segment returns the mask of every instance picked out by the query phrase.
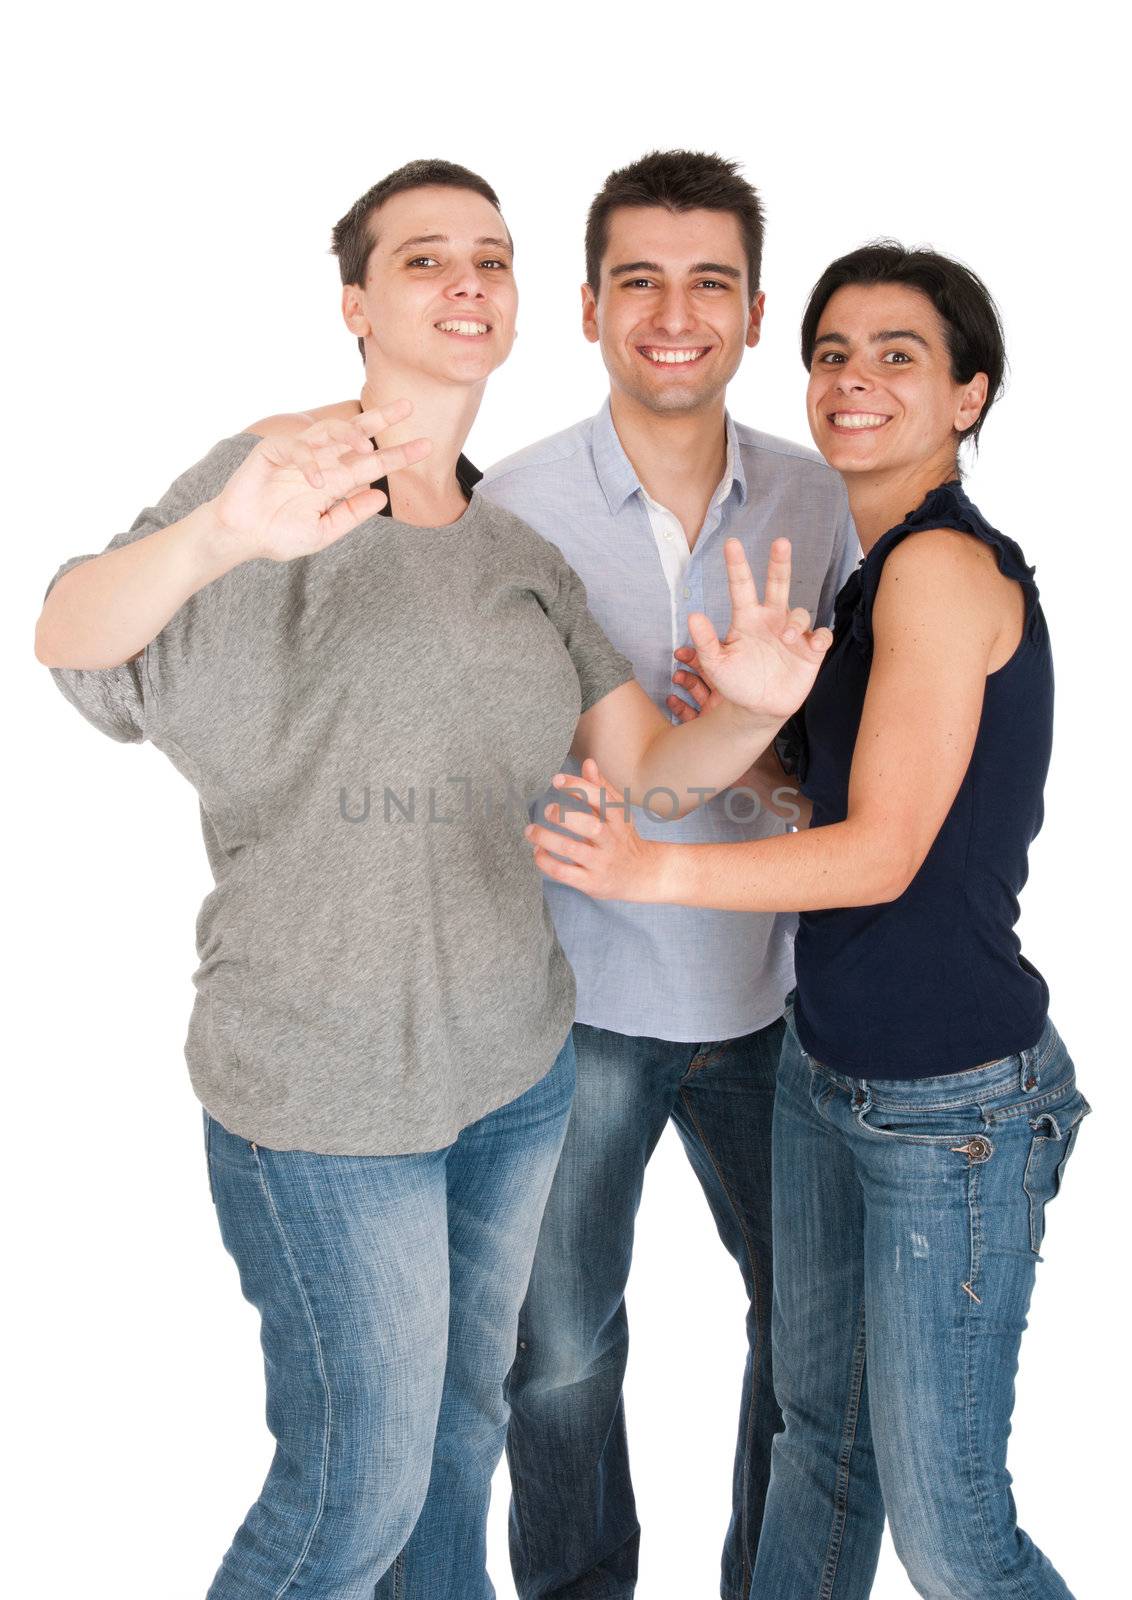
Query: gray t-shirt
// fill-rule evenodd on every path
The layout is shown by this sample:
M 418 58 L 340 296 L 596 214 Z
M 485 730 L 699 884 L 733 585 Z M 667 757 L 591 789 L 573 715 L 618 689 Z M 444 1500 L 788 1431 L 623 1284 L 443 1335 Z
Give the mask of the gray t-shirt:
M 109 670 L 50 669 L 63 695 L 110 738 L 158 745 L 199 793 L 206 850 L 216 883 L 198 913 L 196 993 L 185 1049 L 194 1091 L 211 1114 L 233 1133 L 271 1147 L 350 1155 L 407 1153 L 445 1147 L 468 1124 L 515 1098 L 548 1071 L 574 1020 L 574 978 L 556 938 L 524 831 L 526 807 L 564 762 L 579 714 L 633 675 L 589 614 L 583 584 L 556 549 L 516 517 L 476 495 L 457 524 L 427 529 L 377 515 L 322 552 L 288 562 L 250 560 L 192 595 L 135 661 Z M 242 433 L 219 443 L 106 548 L 113 549 L 175 522 L 215 495 L 259 440 Z M 65 561 L 47 587 L 83 559 Z

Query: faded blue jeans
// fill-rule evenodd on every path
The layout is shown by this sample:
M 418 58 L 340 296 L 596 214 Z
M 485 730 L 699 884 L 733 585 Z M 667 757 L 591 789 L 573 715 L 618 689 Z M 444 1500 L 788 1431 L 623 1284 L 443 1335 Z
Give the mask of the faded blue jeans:
M 495 1594 L 485 1569 L 485 1534 L 491 1475 L 503 1451 L 507 1417 L 503 1393 L 540 1220 L 566 1126 L 574 1084 L 574 1052 L 569 1037 L 550 1071 L 530 1091 L 466 1128 L 447 1148 L 421 1154 L 351 1157 L 256 1147 L 204 1114 L 210 1181 L 224 1244 L 237 1263 L 244 1295 L 261 1313 L 269 1427 L 277 1442 L 271 1469 L 208 1591 L 208 1600 L 367 1600 L 400 1593 L 407 1569 L 416 1573 L 415 1591 L 439 1600 L 487 1600 Z
M 508 1390 L 511 1411 L 507 1448 L 512 1484 L 510 1547 L 516 1587 L 521 1600 L 628 1600 L 636 1584 L 640 1530 L 630 1473 L 622 1390 L 628 1346 L 625 1294 L 646 1164 L 671 1119 L 704 1193 L 721 1240 L 739 1267 L 747 1294 L 747 1356 L 739 1402 L 732 1498 L 722 1557 L 721 1592 L 726 1600 L 746 1600 L 769 1473 L 771 1438 L 782 1422 L 774 1399 L 770 1368 L 771 1231 L 770 1222 L 770 1150 L 775 1081 L 784 1023 L 781 1019 L 745 1036 L 690 1045 L 576 1025 L 577 1089 L 570 1125 L 543 1222 Z
M 780 1067 L 774 1131 L 774 1363 L 786 1430 L 774 1440 L 771 1478 L 751 1600 L 865 1600 L 871 1590 L 886 1513 L 899 1557 L 918 1595 L 938 1600 L 1068 1600 L 1070 1590 L 1017 1522 L 1006 1457 L 1018 1353 L 1047 1218 L 1088 1105 L 1076 1087 L 1073 1063 L 1051 1023 L 1034 1048 L 961 1073 L 917 1080 L 851 1079 L 829 1069 L 802 1051 L 789 1011 Z

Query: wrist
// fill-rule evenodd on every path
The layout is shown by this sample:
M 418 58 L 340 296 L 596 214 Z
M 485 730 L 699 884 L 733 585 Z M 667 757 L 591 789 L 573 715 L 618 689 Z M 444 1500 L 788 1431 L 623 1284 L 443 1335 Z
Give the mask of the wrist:
M 747 708 L 725 698 L 719 709 L 728 717 L 736 736 L 755 747 L 757 754 L 762 752 L 769 744 L 781 725 L 781 718 L 769 714 L 764 711 Z
M 194 576 L 199 575 L 201 585 L 212 581 L 254 556 L 247 535 L 231 527 L 224 521 L 217 499 L 202 503 L 181 524 Z
M 656 840 L 641 840 L 647 848 L 646 854 L 647 868 L 642 899 L 650 903 L 677 903 L 681 875 L 680 870 L 681 857 L 687 855 L 687 847 Z

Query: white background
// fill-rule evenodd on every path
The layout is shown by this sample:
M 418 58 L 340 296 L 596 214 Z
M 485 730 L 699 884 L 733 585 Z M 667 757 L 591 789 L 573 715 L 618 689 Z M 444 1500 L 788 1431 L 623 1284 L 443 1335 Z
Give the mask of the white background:
M 358 5 L 326 8 L 199 1 L 186 6 L 64 5 L 7 27 L 4 146 L 9 158 L 5 308 L 9 685 L 7 868 L 8 1065 L 3 1169 L 7 1310 L 4 1588 L 22 1600 L 80 1594 L 125 1600 L 199 1600 L 269 1463 L 257 1321 L 218 1238 L 182 1047 L 192 996 L 194 915 L 210 883 L 193 792 L 154 748 L 113 745 L 68 708 L 31 651 L 46 580 L 66 556 L 96 552 L 216 440 L 260 415 L 356 394 L 362 369 L 340 321 L 329 226 L 374 179 L 412 157 L 439 155 L 470 165 L 496 185 L 518 246 L 520 343 L 492 384 L 468 451 L 481 465 L 597 409 L 605 375 L 576 325 L 585 206 L 609 169 L 659 145 L 714 149 L 742 161 L 768 207 L 765 333 L 730 392 L 738 419 L 806 440 L 797 326 L 806 290 L 830 258 L 881 232 L 957 253 L 983 274 L 1004 309 L 1013 374 L 971 478 L 973 496 L 1036 564 L 1058 658 L 1058 724 L 1045 830 L 1034 848 L 1022 930 L 1094 1108 L 1049 1226 L 1020 1380 L 1012 1459 L 1022 1517 L 1082 1597 L 1112 1596 L 1122 1569 L 1127 1519 L 1125 977 L 1118 945 L 1127 921 L 1122 807 L 1124 678 L 1127 242 L 1117 237 L 1125 164 L 1118 151 L 1127 86 L 1101 5 L 915 5 Z M 643 1524 L 641 1600 L 716 1595 L 743 1343 L 741 1286 L 672 1136 L 649 1170 L 631 1289 L 629 1421 Z M 502 1475 L 491 1515 L 492 1574 L 509 1598 Z M 912 1593 L 887 1548 L 876 1596 Z

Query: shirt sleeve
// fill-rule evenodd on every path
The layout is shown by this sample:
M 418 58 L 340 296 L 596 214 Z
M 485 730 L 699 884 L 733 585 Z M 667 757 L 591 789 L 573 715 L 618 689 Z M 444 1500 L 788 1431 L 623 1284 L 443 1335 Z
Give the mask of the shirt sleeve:
M 838 523 L 829 565 L 822 585 L 815 626 L 832 627 L 836 597 L 857 566 L 861 555 L 858 537 L 847 503 L 843 501 L 842 514 Z
M 49 668 L 57 687 L 68 701 L 99 730 L 116 741 L 139 743 L 149 736 L 159 685 L 168 685 L 189 660 L 191 641 L 209 631 L 200 624 L 219 604 L 218 584 L 213 582 L 191 596 L 136 659 L 108 669 Z M 101 552 L 72 557 L 63 562 L 49 581 L 44 600 L 65 573 L 100 554 L 122 547 L 177 522 L 215 495 L 259 441 L 254 435 L 241 434 L 219 442 L 204 458 L 175 480 L 156 505 L 142 510 L 129 529 L 115 535 Z
M 616 649 L 588 610 L 586 590 L 582 580 L 552 545 L 559 573 L 557 595 L 547 608 L 547 614 L 558 630 L 574 665 L 581 689 L 581 712 L 586 712 L 611 691 L 634 678 L 634 668 L 629 659 Z

